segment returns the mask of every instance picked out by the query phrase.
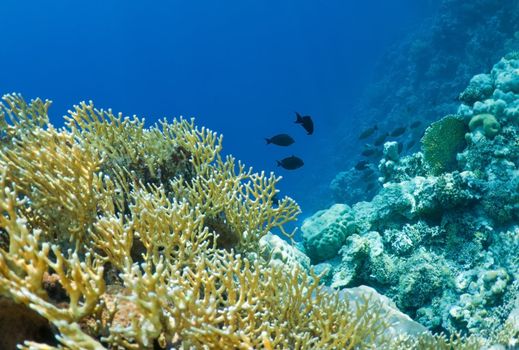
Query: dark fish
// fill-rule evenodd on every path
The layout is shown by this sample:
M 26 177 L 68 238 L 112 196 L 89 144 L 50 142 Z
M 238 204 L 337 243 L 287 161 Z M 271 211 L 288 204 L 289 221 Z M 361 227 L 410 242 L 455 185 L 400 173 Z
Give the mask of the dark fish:
M 420 126 L 422 123 L 422 122 L 418 120 L 416 121 L 415 121 L 410 124 L 410 128 L 413 129 L 414 129 Z
M 400 127 L 399 127 L 393 130 L 390 134 L 391 137 L 396 137 L 400 136 L 404 134 L 406 130 L 406 127 L 404 126 Z
M 354 166 L 356 170 L 363 170 L 367 168 L 368 168 L 369 162 L 370 161 L 365 160 L 361 160 Z
M 364 176 L 367 176 L 375 174 L 375 170 L 371 167 L 367 167 L 364 171 Z
M 280 146 L 288 146 L 294 143 L 295 142 L 293 138 L 290 135 L 286 134 L 279 134 L 269 138 L 264 139 L 266 140 L 267 144 L 272 144 Z
M 378 127 L 376 124 L 372 127 L 368 128 L 361 132 L 360 136 L 359 134 L 359 139 L 364 139 L 370 137 L 377 129 L 378 131 Z
M 376 146 L 380 146 L 384 143 L 386 139 L 389 134 L 387 132 L 385 133 L 380 135 L 374 140 L 373 144 Z
M 291 156 L 283 159 L 281 161 L 277 161 L 277 165 L 280 166 L 285 169 L 290 170 L 294 170 L 299 168 L 303 166 L 305 164 L 304 163 L 302 159 L 295 156 Z
M 406 146 L 406 150 L 410 150 L 416 143 L 417 140 L 413 139 L 414 140 L 409 141 Z
M 402 152 L 403 148 L 403 144 L 402 142 L 398 142 L 398 154 L 400 154 Z
M 378 149 L 368 146 L 361 152 L 361 156 L 362 155 L 366 157 L 370 157 L 376 154 Z
M 302 125 L 305 130 L 306 130 L 308 135 L 314 134 L 313 133 L 314 129 L 314 125 L 311 116 L 301 116 L 298 112 L 294 112 L 296 113 L 296 119 L 295 123 L 300 124 Z
M 271 201 L 272 199 L 272 204 L 275 206 L 279 206 L 279 201 L 280 201 L 278 197 L 278 196 L 277 192 L 272 198 Z

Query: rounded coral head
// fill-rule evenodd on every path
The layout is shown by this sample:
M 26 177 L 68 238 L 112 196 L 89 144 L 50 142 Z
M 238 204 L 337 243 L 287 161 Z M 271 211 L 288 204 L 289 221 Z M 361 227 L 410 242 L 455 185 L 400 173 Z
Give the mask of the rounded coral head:
M 469 128 L 471 132 L 475 131 L 480 129 L 487 138 L 492 138 L 496 136 L 500 129 L 500 124 L 494 115 L 489 113 L 485 113 L 483 114 L 479 114 L 472 117 L 469 123 Z

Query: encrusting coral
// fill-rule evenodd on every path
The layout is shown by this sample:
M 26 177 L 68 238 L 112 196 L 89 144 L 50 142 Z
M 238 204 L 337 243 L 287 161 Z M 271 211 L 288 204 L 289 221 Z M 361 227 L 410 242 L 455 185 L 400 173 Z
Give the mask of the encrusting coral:
M 48 123 L 49 101 L 35 100 L 27 104 L 19 94 L 4 95 L 5 104 L 0 104 L 0 237 L 0 296 L 37 313 L 51 324 L 57 341 L 41 342 L 36 338 L 26 338 L 20 349 L 271 349 L 357 349 L 381 340 L 388 325 L 379 312 L 377 303 L 366 300 L 355 307 L 319 285 L 320 277 L 295 264 L 292 269 L 271 264 L 260 254 L 259 241 L 272 229 L 280 229 L 290 240 L 292 233 L 283 231 L 283 225 L 296 218 L 300 208 L 288 196 L 273 205 L 278 177 L 255 173 L 230 157 L 222 158 L 220 154 L 222 138 L 183 119 L 146 128 L 142 120 L 114 115 L 111 111 L 97 110 L 92 103 L 82 103 L 68 114 L 66 127 L 58 130 Z

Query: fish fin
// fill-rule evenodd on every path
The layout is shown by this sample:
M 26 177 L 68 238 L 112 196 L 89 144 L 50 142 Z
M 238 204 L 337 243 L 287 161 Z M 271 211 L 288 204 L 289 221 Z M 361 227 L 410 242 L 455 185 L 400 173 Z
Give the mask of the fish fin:
M 295 112 L 296 116 L 296 120 L 295 123 L 302 123 L 302 119 L 301 115 L 297 112 Z

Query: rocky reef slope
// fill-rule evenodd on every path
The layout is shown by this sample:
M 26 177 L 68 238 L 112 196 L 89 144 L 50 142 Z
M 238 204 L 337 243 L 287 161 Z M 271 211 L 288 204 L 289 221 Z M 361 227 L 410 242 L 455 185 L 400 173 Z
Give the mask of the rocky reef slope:
M 379 165 L 383 187 L 373 200 L 352 205 L 337 204 L 310 217 L 303 223 L 304 250 L 318 271 L 323 271 L 326 284 L 338 289 L 366 284 L 392 299 L 401 310 L 431 330 L 437 332 L 470 334 L 490 338 L 506 327 L 515 329 L 514 334 L 518 337 L 519 291 L 519 53 L 513 51 L 495 64 L 489 73 L 475 75 L 460 96 L 462 102 L 453 113 L 431 124 L 422 139 L 422 151 L 400 158 L 395 141 L 384 144 L 384 155 Z

